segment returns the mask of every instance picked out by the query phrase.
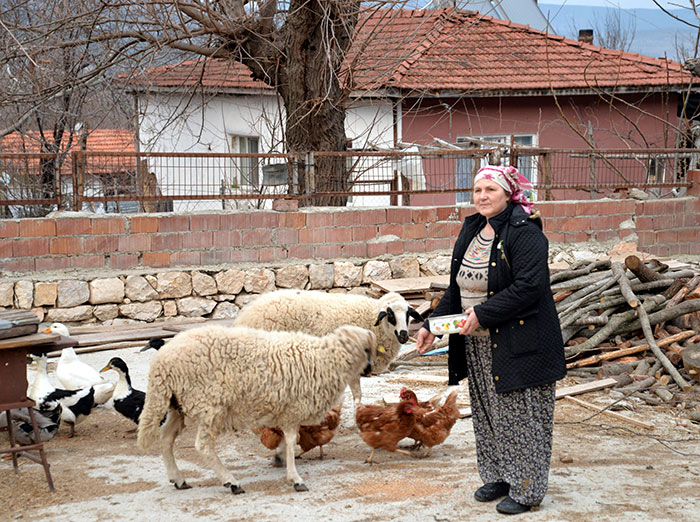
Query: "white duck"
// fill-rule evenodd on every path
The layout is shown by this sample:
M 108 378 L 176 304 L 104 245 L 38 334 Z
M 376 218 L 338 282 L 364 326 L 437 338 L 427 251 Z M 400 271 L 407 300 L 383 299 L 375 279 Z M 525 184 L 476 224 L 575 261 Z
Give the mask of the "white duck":
M 55 388 L 49 379 L 47 368 L 47 357 L 45 353 L 40 356 L 34 355 L 27 356 L 36 362 L 37 367 L 34 379 L 29 387 L 27 394 L 29 398 L 33 400 L 37 405 L 41 404 L 42 400 L 49 394 L 55 390 Z

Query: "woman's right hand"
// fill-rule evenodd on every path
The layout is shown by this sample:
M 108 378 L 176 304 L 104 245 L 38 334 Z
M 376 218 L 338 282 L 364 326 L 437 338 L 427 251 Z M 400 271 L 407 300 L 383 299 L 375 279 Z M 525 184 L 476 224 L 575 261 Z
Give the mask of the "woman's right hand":
M 416 349 L 421 355 L 427 351 L 433 343 L 435 336 L 429 330 L 424 327 L 421 327 L 417 335 Z

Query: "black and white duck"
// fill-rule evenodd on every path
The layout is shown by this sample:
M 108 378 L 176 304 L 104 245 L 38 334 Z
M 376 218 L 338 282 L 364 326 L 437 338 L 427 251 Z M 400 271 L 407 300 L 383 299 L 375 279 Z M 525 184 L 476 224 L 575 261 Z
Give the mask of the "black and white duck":
M 120 357 L 113 357 L 105 367 L 101 369 L 101 372 L 112 370 L 116 371 L 119 377 L 112 394 L 113 405 L 115 410 L 132 421 L 137 424 L 144 406 L 145 396 L 145 392 L 132 388 L 128 367 L 125 362 Z
M 149 343 L 138 351 L 143 352 L 149 349 L 159 350 L 165 343 L 165 341 L 163 338 L 156 337 L 149 339 Z
M 96 405 L 95 398 L 95 388 L 91 387 L 75 390 L 56 389 L 44 398 L 41 404 L 41 409 L 51 410 L 55 409 L 59 404 L 62 408 L 61 415 L 61 420 L 70 426 L 70 432 L 68 437 L 73 437 L 75 433 L 75 425 L 85 419 L 92 411 Z
M 59 403 L 53 410 L 42 410 L 33 408 L 33 412 L 39 434 L 39 441 L 37 441 L 31 419 L 26 409 L 17 409 L 11 410 L 11 417 L 12 431 L 15 441 L 21 445 L 31 445 L 40 442 L 46 442 L 55 437 L 58 431 L 60 422 L 61 407 Z M 6 414 L 0 415 L 0 428 L 6 427 Z

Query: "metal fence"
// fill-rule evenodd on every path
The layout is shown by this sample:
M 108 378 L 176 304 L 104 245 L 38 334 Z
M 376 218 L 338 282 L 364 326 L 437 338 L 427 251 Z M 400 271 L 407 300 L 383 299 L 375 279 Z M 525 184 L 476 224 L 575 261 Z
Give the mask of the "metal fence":
M 513 164 L 533 183 L 532 200 L 593 199 L 609 195 L 612 191 L 634 187 L 653 190 L 660 196 L 687 185 L 687 169 L 697 167 L 700 157 L 699 149 L 598 150 L 501 148 L 497 149 L 423 150 L 417 153 L 352 151 L 339 153 L 279 154 L 114 153 L 82 151 L 61 156 L 48 154 L 0 154 L 0 217 L 40 216 L 57 209 L 91 211 L 99 213 L 269 208 L 273 199 L 284 197 L 300 199 L 302 205 L 342 205 L 353 206 L 451 204 L 470 201 L 473 174 L 485 163 Z

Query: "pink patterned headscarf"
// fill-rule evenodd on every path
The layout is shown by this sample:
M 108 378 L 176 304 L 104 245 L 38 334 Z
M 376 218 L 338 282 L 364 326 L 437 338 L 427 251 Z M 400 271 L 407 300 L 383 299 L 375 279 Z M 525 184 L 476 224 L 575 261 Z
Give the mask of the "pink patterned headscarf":
M 532 185 L 528 179 L 518 172 L 516 168 L 511 166 L 506 166 L 487 165 L 480 168 L 475 176 L 474 185 L 481 179 L 487 179 L 493 181 L 503 188 L 509 194 L 511 194 L 511 200 L 521 206 L 526 213 L 530 214 L 533 204 L 522 191 L 532 189 Z

